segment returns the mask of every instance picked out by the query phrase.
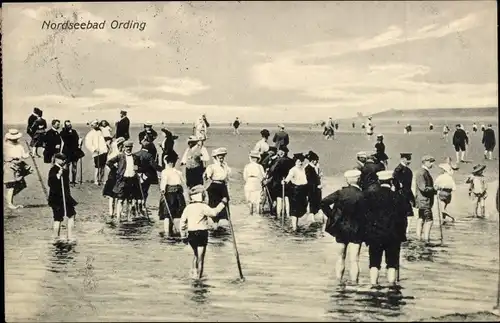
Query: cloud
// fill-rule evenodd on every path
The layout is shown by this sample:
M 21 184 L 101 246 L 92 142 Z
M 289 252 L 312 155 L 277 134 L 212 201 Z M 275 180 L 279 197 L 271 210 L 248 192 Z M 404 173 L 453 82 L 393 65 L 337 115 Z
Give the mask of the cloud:
M 190 96 L 201 92 L 206 90 L 210 88 L 209 86 L 203 84 L 201 81 L 189 78 L 180 78 L 158 77 L 154 77 L 151 81 L 157 85 L 145 90 L 156 91 L 168 93 L 176 94 L 184 96 Z M 145 91 L 142 87 L 140 90 Z

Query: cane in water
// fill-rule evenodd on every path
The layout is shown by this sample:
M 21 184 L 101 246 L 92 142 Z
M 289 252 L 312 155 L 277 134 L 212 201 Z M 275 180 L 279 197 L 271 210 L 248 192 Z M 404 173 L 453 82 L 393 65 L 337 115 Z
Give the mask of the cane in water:
M 241 264 L 237 247 L 235 235 L 233 227 L 229 209 L 229 204 L 228 207 L 226 209 L 228 220 L 230 227 L 233 243 L 234 251 L 240 277 L 240 279 L 244 280 L 244 276 L 243 276 Z
M 284 178 L 281 183 L 282 183 L 282 203 L 280 213 L 281 220 L 281 224 L 284 229 L 285 226 L 285 210 L 286 206 L 285 195 L 285 187 Z
M 47 189 L 44 184 L 41 174 L 33 154 L 30 154 L 30 156 L 35 167 L 36 173 L 37 171 L 37 176 L 41 184 L 43 192 L 44 192 L 47 201 L 48 197 L 48 193 Z M 25 141 L 27 148 L 30 149 L 29 145 L 27 141 Z
M 83 181 L 83 158 L 80 158 L 79 162 L 80 166 L 80 175 L 79 184 L 82 185 Z
M 440 240 L 442 245 L 443 243 L 443 239 L 442 222 L 442 218 L 441 220 L 442 214 L 441 212 L 440 201 L 438 197 L 437 201 L 438 219 L 438 223 L 440 231 Z M 439 192 L 440 192 L 439 190 L 437 195 L 439 198 Z

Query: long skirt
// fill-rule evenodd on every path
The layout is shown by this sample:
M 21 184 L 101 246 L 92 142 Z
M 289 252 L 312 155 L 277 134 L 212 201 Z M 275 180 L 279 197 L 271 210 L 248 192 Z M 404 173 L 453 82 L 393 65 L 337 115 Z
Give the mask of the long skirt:
M 244 189 L 245 196 L 246 200 L 248 203 L 259 204 L 261 196 L 262 188 L 261 181 L 256 177 L 250 177 L 245 184 Z
M 191 188 L 197 185 L 203 185 L 204 181 L 203 180 L 203 174 L 205 170 L 206 169 L 202 166 L 197 166 L 199 167 L 191 168 L 186 168 L 186 184 L 188 188 Z
M 301 217 L 306 214 L 307 210 L 307 185 L 293 185 L 292 183 L 290 190 L 289 203 L 290 201 L 290 216 L 297 217 Z
M 158 216 L 160 220 L 169 219 L 170 217 L 174 219 L 181 218 L 183 212 L 186 205 L 185 199 L 183 193 L 183 189 L 181 185 L 167 185 L 164 196 L 160 199 Z
M 321 189 L 317 188 L 318 187 L 309 186 L 308 191 L 308 195 L 309 209 L 310 213 L 314 214 L 318 213 L 320 209 L 320 205 L 322 198 L 322 193 Z
M 211 208 L 215 208 L 222 200 L 225 196 L 229 200 L 229 196 L 227 186 L 225 183 L 212 182 L 207 189 L 208 197 L 209 199 L 208 204 Z M 227 208 L 223 208 L 225 209 L 215 218 L 215 223 L 222 219 L 228 219 Z
M 39 148 L 40 147 L 44 147 L 44 140 L 45 131 L 43 130 L 37 130 L 33 135 L 30 144 L 31 147 L 35 147 Z
M 111 168 L 109 172 L 108 177 L 103 188 L 103 196 L 108 197 L 114 198 L 117 196 L 116 195 L 113 190 L 116 184 L 116 177 L 117 169 L 113 167 L 114 168 Z
M 117 177 L 116 183 L 113 189 L 113 192 L 118 199 L 123 200 L 130 200 L 128 199 L 137 200 L 141 200 L 142 196 L 139 184 L 139 179 L 136 177 L 125 177 L 119 178 Z

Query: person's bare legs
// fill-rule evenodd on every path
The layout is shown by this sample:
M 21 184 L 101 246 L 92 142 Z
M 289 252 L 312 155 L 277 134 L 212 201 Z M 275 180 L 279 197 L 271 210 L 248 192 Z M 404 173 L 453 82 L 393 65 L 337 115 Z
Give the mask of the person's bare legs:
M 298 218 L 294 216 L 290 216 L 291 223 L 292 229 L 292 231 L 296 232 L 298 228 Z
M 58 241 L 60 237 L 61 221 L 54 221 L 53 224 L 53 237 L 52 235 L 53 242 L 57 242 Z
M 67 225 L 67 238 L 68 242 L 74 242 L 75 240 L 73 234 L 73 232 L 75 221 L 74 217 L 70 217 L 72 218 L 68 218 Z
M 280 197 L 278 197 L 276 201 L 276 212 L 278 217 L 281 217 L 283 211 L 284 213 L 285 211 L 283 205 L 283 199 Z
M 359 278 L 359 257 L 361 246 L 361 244 L 359 244 L 349 243 L 347 249 L 348 249 L 350 264 L 349 270 L 351 283 L 358 284 Z
M 371 267 L 370 270 L 370 282 L 372 286 L 376 286 L 378 285 L 379 269 L 376 267 Z
M 425 221 L 423 226 L 423 230 L 424 238 L 425 242 L 430 242 L 430 235 L 433 223 L 433 221 L 431 220 L 429 221 Z
M 338 257 L 338 259 L 336 263 L 336 278 L 339 283 L 342 281 L 345 270 L 345 260 L 347 252 L 347 245 L 345 244 L 339 244 L 340 246 Z
M 423 219 L 420 218 L 420 216 L 417 220 L 416 232 L 417 238 L 418 240 L 422 240 L 422 234 L 424 223 Z
M 7 207 L 11 209 L 16 209 L 16 207 L 13 203 L 14 192 L 14 188 L 8 188 L 7 190 L 6 188 L 6 193 Z
M 199 271 L 198 274 L 198 279 L 200 279 L 203 277 L 204 267 L 204 263 L 206 251 L 206 246 L 199 246 L 198 249 L 198 253 L 199 257 L 198 258 L 198 262 L 197 267 Z
M 99 172 L 99 168 L 95 168 L 94 175 L 94 181 L 95 185 L 99 185 L 99 176 L 100 176 Z
M 396 270 L 396 268 L 388 268 L 387 271 L 387 279 L 389 284 L 393 285 L 397 284 L 396 283 L 397 278 L 399 281 L 398 275 L 399 277 L 399 270 Z

